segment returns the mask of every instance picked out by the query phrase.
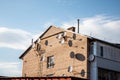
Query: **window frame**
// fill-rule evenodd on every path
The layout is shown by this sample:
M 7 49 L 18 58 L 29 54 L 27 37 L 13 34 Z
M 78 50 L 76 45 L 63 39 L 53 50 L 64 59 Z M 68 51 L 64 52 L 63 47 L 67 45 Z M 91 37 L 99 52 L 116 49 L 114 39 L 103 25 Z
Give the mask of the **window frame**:
M 47 68 L 54 68 L 55 62 L 54 55 L 50 56 L 48 56 L 47 59 Z

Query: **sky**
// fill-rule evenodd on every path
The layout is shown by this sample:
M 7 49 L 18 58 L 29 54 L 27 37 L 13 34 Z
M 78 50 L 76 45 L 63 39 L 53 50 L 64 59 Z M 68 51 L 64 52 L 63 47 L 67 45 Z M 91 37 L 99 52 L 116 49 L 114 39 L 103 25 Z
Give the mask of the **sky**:
M 73 26 L 77 27 L 77 19 L 80 19 L 80 34 L 88 35 L 99 39 L 114 43 L 120 43 L 120 0 L 0 0 L 0 76 L 22 76 L 22 60 L 19 59 L 19 57 L 28 47 L 31 43 L 31 39 L 35 39 L 43 33 L 50 25 L 54 25 L 61 28 L 66 29 L 69 27 Z

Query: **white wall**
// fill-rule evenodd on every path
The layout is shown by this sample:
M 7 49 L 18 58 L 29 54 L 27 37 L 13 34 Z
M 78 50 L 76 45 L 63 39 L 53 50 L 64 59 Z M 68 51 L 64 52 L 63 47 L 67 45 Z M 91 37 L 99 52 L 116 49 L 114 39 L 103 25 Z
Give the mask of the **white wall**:
M 94 53 L 95 57 L 95 60 L 91 62 L 90 63 L 90 80 L 99 80 L 97 79 L 98 77 L 98 67 L 106 69 L 115 71 L 120 72 L 120 49 L 107 44 L 105 44 L 97 41 L 93 43 L 93 51 L 91 51 L 93 55 Z M 100 51 L 101 53 L 100 49 L 101 45 L 103 48 L 103 56 L 101 56 Z

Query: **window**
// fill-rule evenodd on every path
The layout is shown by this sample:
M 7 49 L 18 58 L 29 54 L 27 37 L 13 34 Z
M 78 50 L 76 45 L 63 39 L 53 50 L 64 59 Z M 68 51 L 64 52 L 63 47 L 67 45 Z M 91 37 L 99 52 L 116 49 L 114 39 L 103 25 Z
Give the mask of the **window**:
M 54 61 L 54 56 L 50 56 L 48 57 L 47 58 L 47 68 L 53 68 L 55 64 Z
M 103 57 L 103 46 L 101 46 L 100 49 L 100 56 Z
M 120 80 L 120 73 L 115 71 L 108 70 L 100 68 L 98 68 L 98 80 Z

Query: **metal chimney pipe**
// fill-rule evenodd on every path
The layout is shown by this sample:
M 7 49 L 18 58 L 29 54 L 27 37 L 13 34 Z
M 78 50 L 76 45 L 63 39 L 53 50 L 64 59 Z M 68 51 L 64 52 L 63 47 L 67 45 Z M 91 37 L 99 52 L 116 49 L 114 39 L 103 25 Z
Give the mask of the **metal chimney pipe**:
M 79 32 L 79 21 L 81 20 L 77 19 L 78 23 L 78 34 Z

